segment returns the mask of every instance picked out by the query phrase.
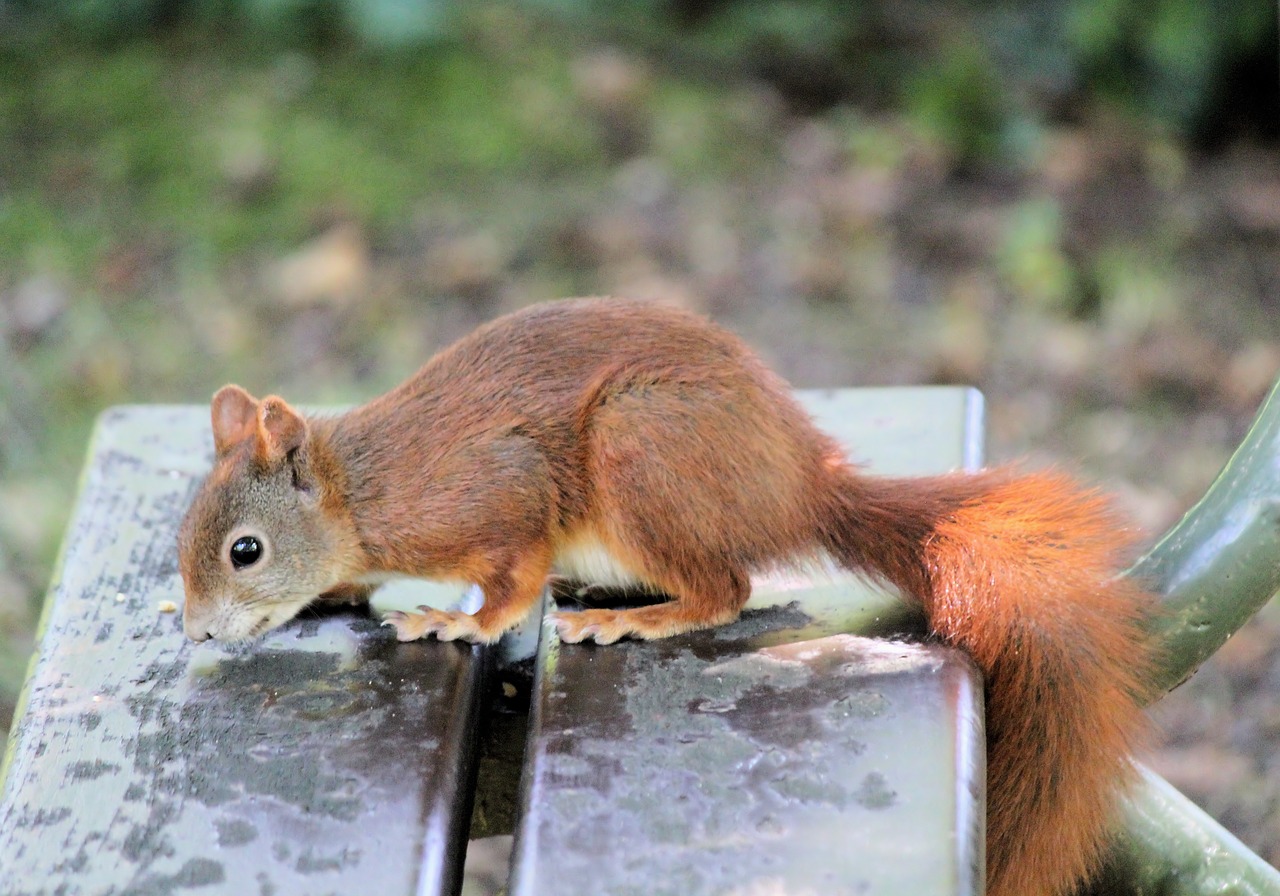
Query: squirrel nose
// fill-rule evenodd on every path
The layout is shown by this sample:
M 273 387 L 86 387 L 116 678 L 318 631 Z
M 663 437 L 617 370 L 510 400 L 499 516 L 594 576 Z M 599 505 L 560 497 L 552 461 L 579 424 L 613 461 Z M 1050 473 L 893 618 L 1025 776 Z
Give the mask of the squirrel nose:
M 193 641 L 198 642 L 206 641 L 212 638 L 212 634 L 205 623 L 198 619 L 193 619 L 192 614 L 184 612 L 183 627 L 184 634 Z

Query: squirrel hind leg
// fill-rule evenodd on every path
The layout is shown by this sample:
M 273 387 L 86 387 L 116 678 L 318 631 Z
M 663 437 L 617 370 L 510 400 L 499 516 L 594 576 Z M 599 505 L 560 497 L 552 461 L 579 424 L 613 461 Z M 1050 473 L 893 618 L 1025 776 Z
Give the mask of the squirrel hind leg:
M 651 640 L 731 622 L 736 618 L 751 593 L 748 575 L 729 569 L 716 572 L 704 572 L 696 577 L 673 575 L 664 576 L 653 584 L 672 596 L 671 601 L 642 607 L 623 609 L 592 609 L 573 612 L 557 612 L 554 617 L 560 640 L 571 643 L 592 640 L 599 644 L 610 644 L 624 637 Z

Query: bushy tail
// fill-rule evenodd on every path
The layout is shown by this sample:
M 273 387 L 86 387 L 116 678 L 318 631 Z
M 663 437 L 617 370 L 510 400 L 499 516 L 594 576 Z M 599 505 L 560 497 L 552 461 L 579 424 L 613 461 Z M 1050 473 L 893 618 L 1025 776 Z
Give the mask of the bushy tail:
M 823 538 L 834 557 L 850 568 L 879 574 L 921 600 L 933 632 L 972 656 L 985 675 L 988 752 L 988 896 L 1056 896 L 1071 892 L 1096 870 L 1120 787 L 1130 773 L 1129 756 L 1147 729 L 1142 711 L 1150 653 L 1142 622 L 1154 604 L 1136 583 L 1116 576 L 1134 539 L 1104 497 L 1054 472 L 1023 474 L 1000 469 L 976 474 L 898 480 L 861 477 L 846 469 L 833 472 L 839 479 Z

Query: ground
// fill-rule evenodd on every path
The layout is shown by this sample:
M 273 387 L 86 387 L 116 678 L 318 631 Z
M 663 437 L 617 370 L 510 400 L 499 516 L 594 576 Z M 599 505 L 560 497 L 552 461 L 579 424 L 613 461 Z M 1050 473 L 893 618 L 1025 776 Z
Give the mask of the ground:
M 94 414 L 115 402 L 204 401 L 225 380 L 306 403 L 357 401 L 385 389 L 472 325 L 532 301 L 601 292 L 668 301 L 704 312 L 738 331 L 796 386 L 973 383 L 987 395 L 990 459 L 1061 464 L 1118 493 L 1124 507 L 1153 539 L 1200 495 L 1238 442 L 1280 368 L 1280 150 L 1270 145 L 1231 141 L 1209 153 L 1105 107 L 1069 123 L 1037 126 L 1019 158 L 964 165 L 932 137 L 891 114 L 841 106 L 801 114 L 765 83 L 709 78 L 601 41 L 578 39 L 498 7 L 469 24 L 465 40 L 425 53 L 374 58 L 342 47 L 314 53 L 172 38 L 105 49 L 69 44 L 43 58 L 38 49 L 8 47 L 0 58 L 0 620 L 0 719 L 11 711 Z M 1274 864 L 1280 851 L 1280 609 L 1268 608 L 1155 713 L 1163 735 L 1151 764 Z

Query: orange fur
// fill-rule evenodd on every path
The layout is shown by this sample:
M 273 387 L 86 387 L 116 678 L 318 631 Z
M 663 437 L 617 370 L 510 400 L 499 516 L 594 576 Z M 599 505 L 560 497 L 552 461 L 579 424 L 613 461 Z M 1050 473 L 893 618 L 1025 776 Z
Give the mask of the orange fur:
M 1136 583 L 1116 575 L 1133 540 L 1103 495 L 1082 489 L 1061 473 L 997 470 L 905 481 L 847 479 L 832 550 L 850 566 L 874 570 L 920 598 L 933 632 L 969 653 L 985 674 L 988 751 L 988 895 L 1065 894 L 1096 871 L 1120 784 L 1132 774 L 1128 756 L 1141 742 L 1147 726 L 1141 708 L 1150 660 L 1143 622 L 1153 603 Z M 869 532 L 883 533 L 884 520 L 865 521 L 869 505 L 890 517 L 903 543 L 881 537 L 868 549 Z
M 491 642 L 531 611 L 558 552 L 584 542 L 602 546 L 628 574 L 673 599 L 650 607 L 560 614 L 558 625 L 565 640 L 661 637 L 734 619 L 749 596 L 751 573 L 826 550 L 851 569 L 883 577 L 920 601 L 937 636 L 970 652 L 986 677 L 989 744 L 988 893 L 992 896 L 1063 896 L 1094 869 L 1129 751 L 1144 727 L 1139 707 L 1146 651 L 1141 622 L 1150 601 L 1135 585 L 1114 576 L 1131 539 L 1103 499 L 1055 473 L 1021 474 L 1006 470 L 915 479 L 870 478 L 845 463 L 839 446 L 816 429 L 783 382 L 734 336 L 684 311 L 639 303 L 583 300 L 539 305 L 494 321 L 439 354 L 400 387 L 340 417 L 305 421 L 279 398 L 256 401 L 234 386 L 219 392 L 212 412 L 219 460 L 181 528 L 179 565 L 187 585 L 186 630 L 195 638 L 254 632 L 287 618 L 300 590 L 359 596 L 361 584 L 391 574 L 467 578 L 483 587 L 486 605 L 474 615 L 430 611 L 389 615 L 402 639 L 432 634 Z M 272 548 L 273 566 L 237 573 L 219 553 L 246 516 Z M 291 591 L 274 605 L 270 588 Z

